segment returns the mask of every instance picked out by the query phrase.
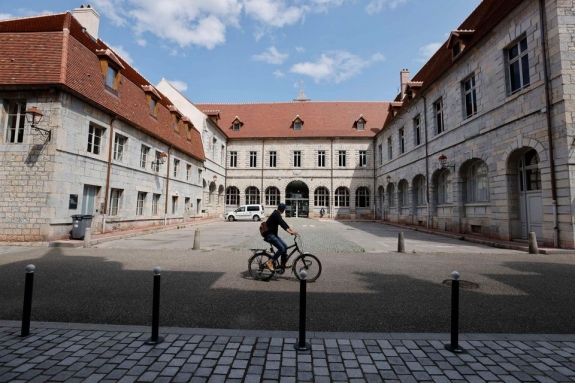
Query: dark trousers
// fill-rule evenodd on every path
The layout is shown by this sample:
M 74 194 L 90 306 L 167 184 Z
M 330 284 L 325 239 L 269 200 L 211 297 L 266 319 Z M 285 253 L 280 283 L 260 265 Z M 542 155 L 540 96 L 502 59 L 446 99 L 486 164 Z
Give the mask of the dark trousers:
M 280 237 L 273 234 L 267 234 L 264 239 L 267 242 L 271 244 L 277 248 L 277 250 L 272 258 L 273 261 L 277 261 L 277 260 L 281 255 L 282 259 L 281 257 L 282 264 L 285 264 L 287 256 L 286 249 L 287 249 L 287 245 Z

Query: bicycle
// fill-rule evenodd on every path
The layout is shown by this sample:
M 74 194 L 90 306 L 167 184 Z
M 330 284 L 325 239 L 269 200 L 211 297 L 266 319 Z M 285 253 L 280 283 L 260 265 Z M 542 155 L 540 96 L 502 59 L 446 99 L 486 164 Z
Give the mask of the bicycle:
M 301 280 L 300 273 L 301 270 L 306 270 L 307 274 L 306 280 L 313 283 L 320 275 L 322 271 L 322 266 L 320 261 L 315 255 L 302 251 L 302 241 L 300 235 L 295 235 L 293 245 L 287 247 L 286 252 L 288 252 L 286 259 L 286 265 L 294 253 L 299 253 L 294 260 L 291 267 L 293 272 L 297 279 Z M 283 275 L 287 267 L 283 267 L 280 262 L 275 262 L 273 271 L 266 266 L 266 262 L 272 258 L 275 252 L 273 245 L 270 244 L 269 253 L 267 249 L 250 249 L 253 253 L 248 262 L 249 271 L 251 276 L 256 280 L 266 281 L 270 279 L 276 274 Z M 290 252 L 288 251 L 294 249 Z

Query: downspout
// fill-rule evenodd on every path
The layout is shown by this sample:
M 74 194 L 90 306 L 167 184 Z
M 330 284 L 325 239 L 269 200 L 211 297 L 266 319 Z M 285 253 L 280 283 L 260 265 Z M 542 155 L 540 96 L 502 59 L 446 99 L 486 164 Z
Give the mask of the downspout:
M 168 203 L 169 195 L 169 184 L 170 176 L 169 178 L 170 170 L 170 156 L 173 145 L 170 145 L 168 149 L 167 158 L 167 163 L 166 184 L 166 195 L 165 206 L 164 221 L 164 225 L 167 225 Z
M 426 227 L 429 228 L 430 226 L 430 195 L 429 184 L 430 184 L 429 171 L 428 145 L 427 112 L 427 108 L 426 97 L 422 94 L 421 96 L 424 101 L 424 122 L 423 126 L 424 130 L 425 146 L 425 152 L 426 184 L 426 202 L 427 206 L 426 211 Z
M 265 153 L 264 151 L 265 139 L 262 139 L 262 150 L 261 169 L 261 182 L 260 202 L 263 206 L 264 205 L 265 199 L 264 182 L 264 169 Z M 261 196 L 264 195 L 263 199 Z
M 334 199 L 333 178 L 333 162 L 334 158 L 333 147 L 333 139 L 332 137 L 330 144 L 331 147 L 330 152 L 330 166 L 331 178 L 330 176 L 331 184 L 331 191 L 330 206 L 329 215 L 332 220 L 333 218 L 334 203 Z
M 544 81 L 546 112 L 546 118 L 549 147 L 550 170 L 551 180 L 552 198 L 554 241 L 554 247 L 558 248 L 560 244 L 559 241 L 558 214 L 557 194 L 554 155 L 553 138 L 551 114 L 551 108 L 550 85 L 548 69 L 548 63 L 546 37 L 545 31 L 546 27 L 546 23 L 545 0 L 540 0 L 539 3 L 540 12 L 541 36 L 543 61 Z
M 376 152 L 377 144 L 376 146 L 377 140 L 377 136 L 375 136 L 373 142 L 373 148 L 372 152 L 374 153 L 373 156 L 373 169 L 374 167 L 373 173 L 374 173 L 373 177 L 374 183 L 373 182 L 374 190 L 373 188 L 374 191 L 373 196 L 374 194 L 373 215 L 375 221 L 377 218 L 377 214 L 376 210 L 377 206 L 376 193 L 377 191 L 376 186 L 377 182 L 376 177 Z M 378 199 L 381 200 L 380 196 L 378 194 Z
M 109 150 L 108 156 L 107 171 L 106 177 L 105 194 L 104 208 L 103 213 L 102 229 L 102 233 L 106 233 L 106 216 L 108 213 L 109 189 L 110 189 L 111 165 L 112 159 L 113 145 L 114 127 L 114 123 L 117 119 L 117 115 L 111 118 L 110 125 Z

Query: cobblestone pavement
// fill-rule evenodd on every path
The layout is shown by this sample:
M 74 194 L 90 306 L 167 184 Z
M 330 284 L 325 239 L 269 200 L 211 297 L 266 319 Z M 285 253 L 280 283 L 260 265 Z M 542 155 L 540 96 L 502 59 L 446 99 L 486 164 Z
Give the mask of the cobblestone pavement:
M 311 351 L 295 352 L 294 345 L 297 341 L 295 332 L 265 332 L 225 330 L 162 328 L 159 334 L 165 337 L 164 342 L 154 346 L 144 344 L 150 334 L 146 327 L 53 323 L 32 323 L 31 335 L 21 339 L 18 323 L 2 321 L 0 325 L 0 382 L 291 382 L 507 382 L 575 382 L 575 335 L 503 335 L 461 334 L 459 344 L 467 353 L 454 354 L 444 349 L 450 334 L 416 334 L 308 333 L 306 338 L 311 344 Z

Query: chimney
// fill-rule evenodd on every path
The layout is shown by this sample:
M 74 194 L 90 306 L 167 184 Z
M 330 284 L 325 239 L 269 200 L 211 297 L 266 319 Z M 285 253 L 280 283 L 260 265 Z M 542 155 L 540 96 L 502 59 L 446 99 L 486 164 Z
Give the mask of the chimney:
M 84 28 L 89 35 L 96 40 L 98 39 L 99 21 L 100 17 L 98 13 L 88 4 L 86 7 L 82 5 L 78 8 L 74 9 L 73 15 Z
M 399 99 L 403 100 L 405 96 L 405 93 L 407 85 L 410 79 L 410 73 L 408 69 L 402 69 L 400 73 L 400 80 L 401 88 L 400 93 L 401 91 L 401 98 Z

